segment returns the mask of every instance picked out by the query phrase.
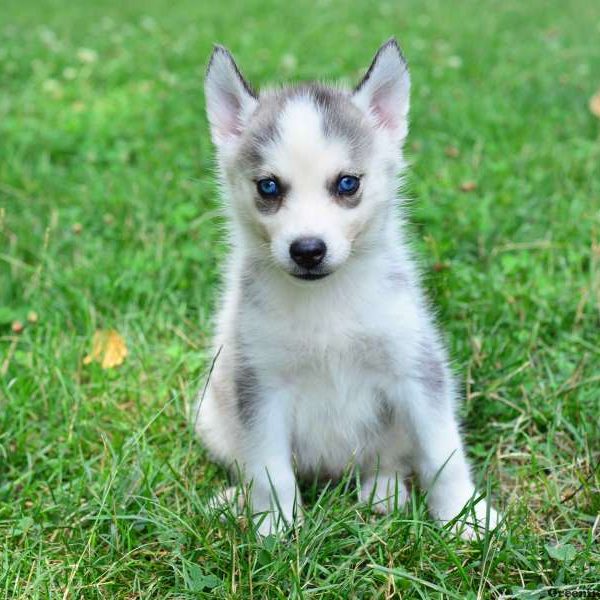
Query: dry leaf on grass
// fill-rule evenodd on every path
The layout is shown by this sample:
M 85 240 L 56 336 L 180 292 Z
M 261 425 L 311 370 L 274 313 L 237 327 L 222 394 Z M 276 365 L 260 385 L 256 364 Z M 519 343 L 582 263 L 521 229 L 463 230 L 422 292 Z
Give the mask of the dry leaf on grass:
M 441 272 L 450 269 L 450 264 L 441 262 L 437 262 L 432 265 L 433 272 Z
M 590 98 L 589 105 L 590 112 L 596 117 L 600 118 L 600 89 L 598 92 Z
M 460 186 L 461 191 L 466 192 L 471 192 L 476 190 L 478 186 L 476 182 L 472 181 L 465 181 L 467 182 L 463 182 Z
M 87 365 L 94 361 L 100 363 L 103 369 L 109 369 L 120 365 L 123 363 L 128 352 L 125 342 L 118 332 L 114 330 L 97 330 L 94 334 L 92 344 L 92 350 L 91 354 L 85 357 L 83 363 Z

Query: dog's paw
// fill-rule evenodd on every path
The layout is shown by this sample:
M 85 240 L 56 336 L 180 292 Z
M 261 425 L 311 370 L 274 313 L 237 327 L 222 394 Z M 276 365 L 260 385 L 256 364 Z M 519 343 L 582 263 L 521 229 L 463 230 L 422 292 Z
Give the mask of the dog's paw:
M 242 489 L 237 486 L 231 486 L 217 493 L 210 498 L 208 502 L 208 506 L 211 511 L 218 512 L 221 522 L 227 522 L 229 513 L 236 517 L 243 513 L 246 502 L 246 499 Z
M 262 537 L 273 535 L 281 537 L 291 529 L 296 526 L 302 525 L 303 519 L 302 511 L 299 509 L 285 518 L 280 511 L 270 511 L 254 514 L 254 523 L 258 534 Z
M 242 492 L 237 486 L 231 486 L 221 491 L 214 495 L 209 499 L 208 504 L 211 509 L 216 510 L 227 507 L 240 510 L 243 509 L 244 504 L 244 500 Z
M 281 536 L 293 526 L 301 525 L 303 521 L 303 515 L 300 507 L 294 505 L 283 513 L 279 510 L 256 511 L 252 518 L 258 534 L 263 537 L 271 535 Z M 248 506 L 254 508 L 252 503 L 248 504 L 247 491 L 238 486 L 231 486 L 212 496 L 207 503 L 211 510 L 220 512 L 220 520 L 225 523 L 228 519 L 228 514 L 232 514 L 237 517 L 244 514 Z
M 387 475 L 383 474 L 367 478 L 361 485 L 358 495 L 360 502 L 370 505 L 373 510 L 381 514 L 388 514 L 397 508 L 401 508 L 406 502 L 408 498 L 408 492 L 405 482 L 394 474 Z
M 434 518 L 442 525 L 453 522 L 451 530 L 465 540 L 470 541 L 482 538 L 486 531 L 492 531 L 497 527 L 501 520 L 501 515 L 484 500 L 480 501 L 472 505 L 459 517 L 456 517 L 465 509 L 464 505 L 459 507 L 454 505 L 449 504 L 432 510 Z
M 461 528 L 456 530 L 462 538 L 468 541 L 475 540 L 484 536 L 486 531 L 492 531 L 497 527 L 501 519 L 500 514 L 483 500 L 476 504 L 456 524 Z

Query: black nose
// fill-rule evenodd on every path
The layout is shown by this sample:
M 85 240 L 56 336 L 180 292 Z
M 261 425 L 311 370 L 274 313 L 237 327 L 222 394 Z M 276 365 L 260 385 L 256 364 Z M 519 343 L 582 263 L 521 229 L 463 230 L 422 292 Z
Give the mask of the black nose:
M 310 269 L 318 266 L 326 255 L 327 247 L 325 243 L 322 239 L 311 237 L 301 238 L 294 241 L 290 246 L 290 255 L 296 264 L 306 269 Z

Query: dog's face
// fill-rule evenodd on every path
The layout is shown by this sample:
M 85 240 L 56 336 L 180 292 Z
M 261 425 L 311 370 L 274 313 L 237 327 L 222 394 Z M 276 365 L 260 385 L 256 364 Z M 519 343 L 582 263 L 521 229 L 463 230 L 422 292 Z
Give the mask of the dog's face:
M 217 147 L 222 180 L 228 191 L 233 217 L 254 244 L 254 248 L 291 275 L 302 280 L 322 279 L 342 266 L 361 242 L 368 247 L 389 211 L 383 209 L 394 195 L 397 173 L 401 159 L 401 145 L 406 135 L 410 85 L 407 67 L 396 42 L 392 40 L 380 48 L 364 78 L 353 92 L 317 84 L 302 85 L 254 93 L 244 79 L 228 51 L 218 46 L 213 53 L 206 78 L 206 102 L 212 137 Z

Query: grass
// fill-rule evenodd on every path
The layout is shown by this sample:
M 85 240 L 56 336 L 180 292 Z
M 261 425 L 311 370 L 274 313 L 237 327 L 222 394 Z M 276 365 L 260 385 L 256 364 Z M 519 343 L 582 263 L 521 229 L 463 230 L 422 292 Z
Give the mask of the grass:
M 599 582 L 600 560 L 597 552 L 600 366 L 600 121 L 587 110 L 588 99 L 600 86 L 600 8 L 597 2 L 441 1 L 274 3 L 270 0 L 235 3 L 131 1 L 80 2 L 7 0 L 3 3 L 0 31 L 0 591 L 7 598 L 456 598 L 543 598 L 551 588 L 590 590 Z M 203 68 L 214 40 L 229 45 L 253 82 L 322 77 L 355 80 L 381 41 L 395 33 L 410 60 L 413 77 L 412 128 L 407 149 L 412 165 L 408 184 L 415 241 L 466 393 L 462 413 L 470 452 L 484 491 L 508 514 L 505 528 L 474 544 L 464 543 L 429 523 L 420 496 L 404 511 L 382 519 L 356 504 L 347 480 L 324 489 L 309 485 L 304 494 L 309 508 L 305 525 L 283 542 L 257 539 L 244 519 L 223 522 L 207 508 L 207 499 L 227 482 L 225 472 L 211 463 L 186 424 L 185 407 L 201 387 L 210 359 L 211 316 L 216 301 L 224 246 L 202 97 Z M 114 328 L 124 336 L 130 352 L 123 366 L 109 370 L 81 364 L 97 328 Z M 18 335 L 10 327 L 17 319 L 26 325 Z

